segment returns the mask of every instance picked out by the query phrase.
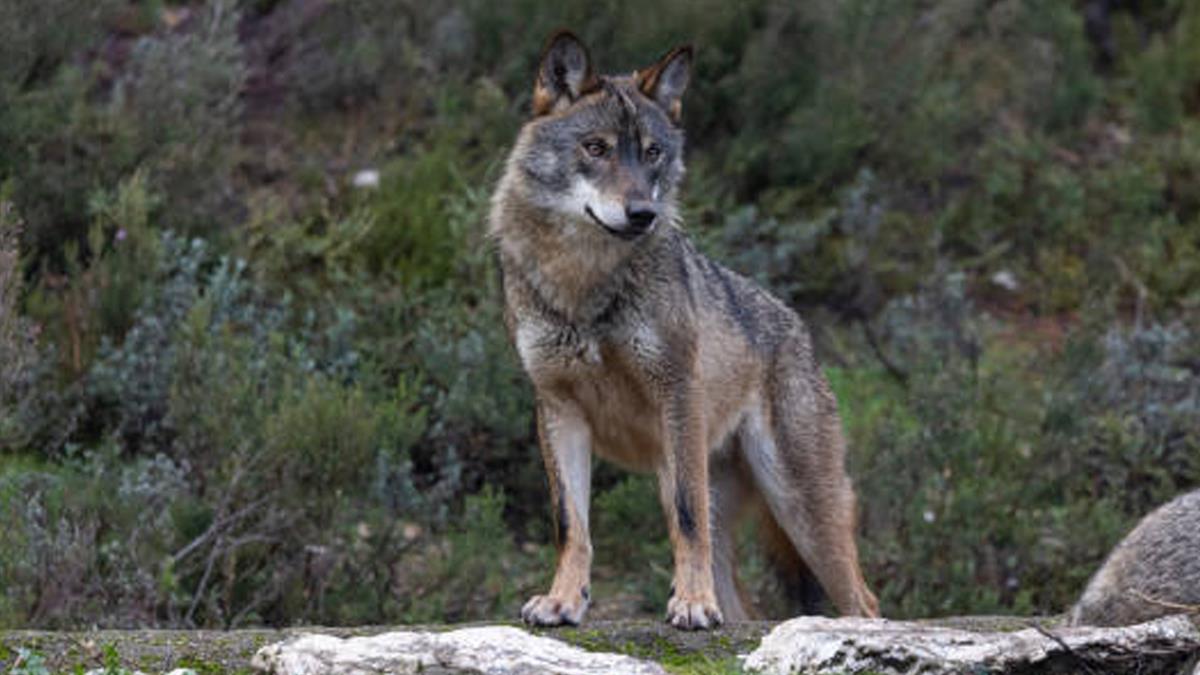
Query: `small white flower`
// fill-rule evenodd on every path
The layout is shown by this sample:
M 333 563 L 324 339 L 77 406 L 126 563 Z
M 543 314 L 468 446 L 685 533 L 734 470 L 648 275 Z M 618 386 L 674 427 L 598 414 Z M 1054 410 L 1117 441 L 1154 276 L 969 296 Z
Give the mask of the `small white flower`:
M 927 523 L 932 523 L 937 519 L 933 511 L 927 508 L 923 513 L 923 520 Z
M 1002 270 L 995 273 L 991 278 L 992 283 L 1002 288 L 1011 292 L 1016 291 L 1021 287 L 1015 275 L 1010 270 Z
M 380 183 L 380 174 L 378 170 L 372 169 L 366 169 L 357 172 L 354 176 L 352 182 L 355 188 L 370 189 L 377 188 Z

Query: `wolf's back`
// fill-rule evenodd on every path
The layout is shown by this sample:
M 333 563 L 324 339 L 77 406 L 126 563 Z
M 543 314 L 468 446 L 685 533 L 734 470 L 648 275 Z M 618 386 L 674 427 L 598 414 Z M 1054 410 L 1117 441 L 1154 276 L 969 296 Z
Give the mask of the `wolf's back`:
M 784 343 L 799 343 L 803 348 L 803 354 L 799 354 L 806 362 L 806 369 L 818 367 L 809 348 L 810 341 L 807 328 L 796 312 L 753 280 L 731 270 L 701 254 L 681 231 L 674 245 L 678 248 L 678 282 L 687 285 L 689 298 L 696 307 L 701 321 L 719 319 L 722 325 L 738 334 L 756 352 L 764 358 L 772 354 Z

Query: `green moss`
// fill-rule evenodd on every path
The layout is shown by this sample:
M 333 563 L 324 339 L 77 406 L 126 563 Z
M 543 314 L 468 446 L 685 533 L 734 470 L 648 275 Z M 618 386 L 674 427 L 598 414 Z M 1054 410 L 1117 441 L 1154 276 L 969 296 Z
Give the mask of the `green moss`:
M 185 657 L 176 662 L 175 668 L 191 669 L 198 675 L 227 675 L 231 671 L 222 664 L 217 662 L 209 661 L 193 657 Z
M 714 659 L 700 655 L 693 655 L 684 657 L 665 659 L 660 662 L 667 671 L 676 675 L 733 675 L 744 673 L 739 659 L 735 657 L 727 657 L 719 659 Z
M 744 624 L 711 632 L 693 633 L 680 632 L 663 623 L 639 622 L 605 622 L 598 626 L 560 629 L 539 632 L 591 651 L 622 654 L 644 660 L 660 663 L 672 673 L 703 674 L 740 673 L 739 654 L 752 650 L 767 629 L 767 624 Z

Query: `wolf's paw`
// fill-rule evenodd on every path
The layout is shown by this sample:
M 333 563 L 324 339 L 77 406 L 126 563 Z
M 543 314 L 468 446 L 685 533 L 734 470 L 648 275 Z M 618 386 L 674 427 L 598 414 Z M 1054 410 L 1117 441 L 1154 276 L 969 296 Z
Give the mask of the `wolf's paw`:
M 667 611 L 666 621 L 675 627 L 684 630 L 704 630 L 716 628 L 723 623 L 723 617 L 715 599 L 702 600 L 698 599 L 689 600 L 676 595 L 669 600 Z
M 537 595 L 531 598 L 523 607 L 521 611 L 522 620 L 528 625 L 537 626 L 578 625 L 581 621 L 588 607 L 588 599 L 585 591 L 570 599 L 557 597 L 553 595 Z

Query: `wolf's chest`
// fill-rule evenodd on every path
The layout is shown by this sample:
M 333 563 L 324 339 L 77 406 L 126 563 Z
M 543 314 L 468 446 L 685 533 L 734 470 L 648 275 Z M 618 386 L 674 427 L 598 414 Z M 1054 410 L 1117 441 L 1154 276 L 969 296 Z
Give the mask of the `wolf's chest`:
M 520 322 L 515 332 L 516 348 L 525 369 L 537 383 L 547 377 L 564 377 L 581 376 L 602 377 L 605 371 L 630 368 L 637 370 L 651 368 L 665 357 L 661 338 L 652 327 L 644 324 L 603 329 L 589 329 L 567 324 L 559 324 L 535 319 Z
M 661 380 L 654 374 L 662 372 L 665 353 L 659 336 L 647 326 L 602 333 L 593 333 L 546 325 L 527 324 L 518 327 L 516 334 L 517 347 L 524 366 L 541 396 L 571 405 L 582 414 L 590 430 L 594 452 L 632 470 L 650 470 L 658 460 L 660 447 Z

